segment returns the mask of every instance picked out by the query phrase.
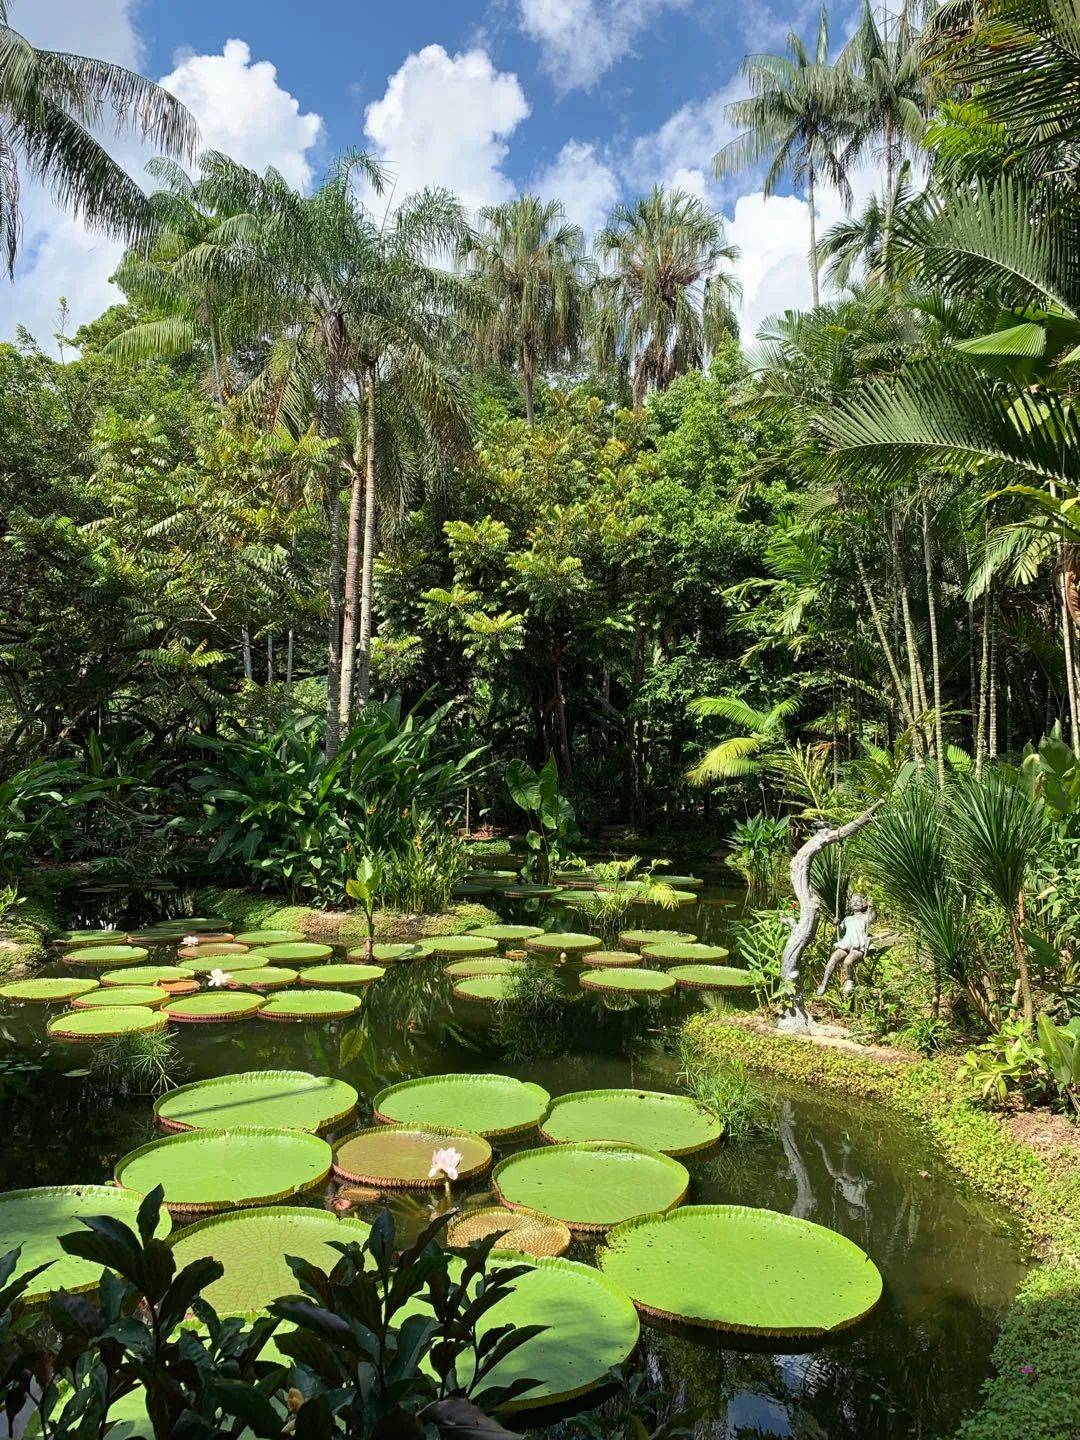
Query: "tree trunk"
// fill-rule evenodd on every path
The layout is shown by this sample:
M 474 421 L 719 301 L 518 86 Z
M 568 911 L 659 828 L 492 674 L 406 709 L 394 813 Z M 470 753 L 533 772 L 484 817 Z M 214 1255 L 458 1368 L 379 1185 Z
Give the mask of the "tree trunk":
M 286 701 L 290 697 L 293 679 L 294 661 L 295 635 L 294 627 L 290 626 L 287 633 L 286 661 L 285 672 L 285 691 Z
M 522 372 L 526 423 L 531 428 L 534 424 L 534 407 L 533 398 L 534 372 L 533 357 L 527 341 L 522 342 Z
M 245 680 L 250 682 L 253 678 L 252 655 L 252 649 L 249 629 L 245 626 L 242 630 L 243 671 Z
M 990 658 L 989 681 L 989 714 L 988 755 L 990 759 L 996 759 L 998 754 L 997 662 L 998 650 L 996 611 L 992 609 L 990 615 Z
M 347 732 L 351 718 L 354 676 L 356 662 L 360 564 L 360 515 L 364 489 L 364 476 L 355 456 L 348 469 L 350 478 L 348 518 L 346 537 L 346 558 L 342 628 L 339 709 L 341 733 Z
M 897 522 L 895 516 L 890 521 L 890 541 L 901 612 L 908 666 L 912 713 L 917 723 L 913 735 L 917 758 L 921 765 L 924 753 L 926 737 L 923 732 L 920 717 L 925 711 L 924 699 L 920 685 L 916 638 L 911 613 L 906 575 L 901 555 Z
M 976 730 L 975 763 L 975 776 L 981 780 L 984 766 L 986 746 L 987 698 L 987 682 L 989 673 L 990 609 L 990 592 L 988 587 L 984 594 L 979 683 L 978 718 Z
M 908 727 L 914 727 L 914 717 L 894 653 L 886 634 L 881 616 L 860 556 L 856 547 L 855 554 L 856 565 L 875 631 L 884 654 L 897 695 L 902 714 Z
M 273 684 L 275 676 L 274 647 L 273 633 L 268 631 L 267 638 L 267 684 Z
M 330 512 L 330 546 L 328 588 L 328 650 L 325 755 L 328 760 L 336 754 L 340 738 L 339 707 L 339 685 L 341 650 L 340 604 L 341 564 L 340 494 L 332 482 L 328 497 Z
M 564 697 L 561 676 L 561 656 L 556 652 L 553 665 L 553 675 L 555 710 L 562 774 L 564 779 L 569 779 L 572 769 Z
M 937 758 L 938 784 L 944 789 L 945 781 L 945 755 L 943 739 L 941 672 L 936 602 L 933 578 L 931 540 L 928 511 L 925 502 L 922 508 L 923 549 L 926 580 L 932 668 L 933 701 L 935 714 L 934 724 Z
M 869 823 L 883 803 L 880 799 L 850 822 L 838 827 L 824 827 L 809 837 L 791 859 L 790 866 L 791 887 L 799 903 L 799 914 L 784 949 L 781 962 L 781 981 L 791 987 L 791 1010 L 779 1023 L 780 1028 L 788 1030 L 811 1030 L 812 1023 L 802 998 L 800 965 L 805 952 L 816 936 L 820 915 L 820 900 L 810 882 L 811 864 L 818 853 L 856 833 Z
M 820 303 L 818 258 L 816 251 L 816 228 L 814 182 L 815 178 L 813 161 L 809 159 L 807 167 L 807 199 L 809 214 L 810 246 L 809 256 L 813 306 L 816 310 Z
M 360 628 L 358 650 L 358 702 L 360 709 L 366 705 L 370 694 L 371 642 L 373 623 L 373 575 L 376 538 L 376 377 L 374 363 L 367 368 L 366 382 L 368 417 L 363 548 L 361 590 Z
M 1077 679 L 1071 617 L 1070 617 L 1064 594 L 1064 581 L 1062 577 L 1060 594 L 1060 606 L 1062 637 L 1070 720 L 1070 738 L 1074 754 L 1080 756 L 1080 725 L 1078 725 L 1078 708 Z

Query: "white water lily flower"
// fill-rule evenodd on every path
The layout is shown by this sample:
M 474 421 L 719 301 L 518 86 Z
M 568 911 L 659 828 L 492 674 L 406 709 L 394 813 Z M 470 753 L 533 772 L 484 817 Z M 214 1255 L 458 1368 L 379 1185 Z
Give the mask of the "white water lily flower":
M 208 985 L 212 988 L 219 988 L 224 987 L 230 984 L 233 978 L 230 972 L 217 968 L 215 968 L 210 971 L 208 978 Z
M 459 1151 L 452 1147 L 434 1150 L 428 1178 L 437 1178 L 441 1173 L 449 1180 L 454 1181 L 458 1179 L 459 1169 L 464 1157 Z
M 182 942 L 183 946 L 187 947 L 194 946 L 199 944 L 199 936 L 194 935 L 183 936 Z

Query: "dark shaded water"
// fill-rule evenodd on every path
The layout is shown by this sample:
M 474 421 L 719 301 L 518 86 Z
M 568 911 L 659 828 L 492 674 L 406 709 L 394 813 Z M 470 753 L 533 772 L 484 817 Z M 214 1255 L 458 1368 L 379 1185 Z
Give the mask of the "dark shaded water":
M 815 1220 L 847 1234 L 868 1252 L 885 1275 L 885 1300 L 867 1326 L 810 1354 L 778 1355 L 728 1347 L 711 1334 L 643 1328 L 642 1363 L 673 1409 L 702 1405 L 701 1440 L 781 1436 L 857 1440 L 946 1434 L 977 1400 L 997 1325 L 1024 1270 L 1017 1239 L 1003 1211 L 962 1193 L 951 1174 L 927 1155 L 925 1143 L 884 1110 L 787 1086 L 773 1092 L 777 1124 L 769 1134 L 687 1162 L 692 1176 L 691 1202 L 760 1205 Z M 183 1081 L 245 1069 L 300 1068 L 346 1078 L 358 1088 L 363 1108 L 382 1086 L 404 1077 L 448 1071 L 495 1070 L 535 1080 L 554 1093 L 627 1084 L 678 1090 L 677 1063 L 668 1050 L 670 1027 L 705 1001 L 679 998 L 614 1010 L 578 989 L 576 966 L 560 974 L 567 1003 L 554 1024 L 527 1027 L 510 1048 L 492 1032 L 493 1008 L 454 1001 L 439 961 L 397 966 L 367 993 L 360 1015 L 344 1022 L 292 1025 L 249 1022 L 177 1029 Z M 108 1180 L 117 1157 L 153 1136 L 148 1099 L 106 1096 L 88 1086 L 81 1047 L 45 1045 L 45 1007 L 0 1007 L 0 1113 L 3 1117 L 0 1188 Z M 666 915 L 635 911 L 630 924 L 688 928 L 717 941 L 733 916 L 731 893 L 710 884 L 700 904 Z M 394 1204 L 404 1229 L 427 1218 L 427 1200 L 406 1198 Z M 562 928 L 583 928 L 576 911 L 552 911 Z M 149 918 L 143 904 L 122 918 L 136 924 Z M 507 918 L 532 918 L 527 910 L 505 906 Z M 579 1243 L 571 1253 L 587 1260 L 591 1246 Z M 483 1181 L 465 1203 L 486 1199 Z

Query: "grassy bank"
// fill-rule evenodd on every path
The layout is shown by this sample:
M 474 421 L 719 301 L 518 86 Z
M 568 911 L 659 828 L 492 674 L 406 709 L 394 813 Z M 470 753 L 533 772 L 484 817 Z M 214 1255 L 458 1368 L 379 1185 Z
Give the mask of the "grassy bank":
M 210 888 L 198 892 L 195 899 L 196 913 L 225 917 L 234 931 L 269 928 L 302 930 L 312 939 L 357 946 L 367 937 L 365 923 L 361 911 L 323 911 L 284 903 L 281 898 L 243 889 Z M 497 918 L 492 911 L 477 903 L 459 903 L 442 913 L 412 915 L 390 910 L 378 910 L 375 915 L 375 939 L 382 941 L 407 941 L 435 935 L 461 933 L 476 925 L 494 922 Z
M 48 939 L 64 927 L 61 893 L 71 882 L 71 872 L 58 869 L 47 872 L 22 889 L 22 901 L 9 913 L 0 927 L 0 976 L 16 975 L 39 965 L 47 958 Z
M 1005 1320 L 993 1352 L 994 1376 L 986 1383 L 982 1404 L 960 1429 L 956 1440 L 1075 1440 L 1080 1434 L 1080 1217 L 1080 1164 L 1075 1153 L 1061 1151 L 1047 1158 L 1016 1139 L 999 1118 L 975 1107 L 957 1086 L 955 1061 L 947 1059 L 901 1064 L 820 1045 L 800 1037 L 760 1031 L 751 1025 L 702 1015 L 688 1022 L 685 1035 L 698 1061 L 719 1066 L 732 1057 L 772 1075 L 878 1101 L 898 1111 L 925 1133 L 941 1156 L 973 1185 L 1012 1209 L 1042 1258 L 1022 1285 Z

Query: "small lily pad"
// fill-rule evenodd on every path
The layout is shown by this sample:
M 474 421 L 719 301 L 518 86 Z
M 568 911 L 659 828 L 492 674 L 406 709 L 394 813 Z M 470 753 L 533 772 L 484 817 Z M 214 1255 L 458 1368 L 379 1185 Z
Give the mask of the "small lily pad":
M 671 993 L 675 988 L 675 981 L 666 973 L 634 968 L 614 968 L 609 970 L 596 970 L 581 974 L 580 981 L 582 988 L 604 993 L 634 995 L 662 995 Z
M 334 1172 L 345 1182 L 389 1188 L 429 1189 L 443 1186 L 446 1178 L 442 1173 L 431 1175 L 435 1153 L 439 1151 L 454 1151 L 461 1157 L 457 1165 L 457 1179 L 465 1182 L 485 1172 L 493 1160 L 491 1146 L 482 1136 L 456 1127 L 393 1124 L 368 1127 L 346 1137 L 334 1148 Z
M 23 1003 L 62 1003 L 72 1001 L 98 988 L 98 980 L 54 977 L 36 977 L 0 985 L 0 999 Z
M 208 1023 L 223 1023 L 246 1018 L 255 1015 L 266 1002 L 261 996 L 224 989 L 215 989 L 188 996 L 168 999 L 162 1011 L 171 1022 L 187 1024 Z
M 155 1118 L 164 1128 L 177 1130 L 230 1128 L 236 1125 L 296 1129 L 313 1132 L 331 1128 L 348 1118 L 355 1110 L 358 1097 L 354 1087 L 340 1080 L 299 1071 L 251 1071 L 216 1077 L 176 1088 L 157 1100 L 154 1107 Z
M 362 1004 L 360 996 L 342 990 L 326 989 L 299 990 L 295 989 L 275 993 L 264 1004 L 259 1013 L 259 1019 L 283 1022 L 296 1022 L 341 1019 L 354 1014 Z
M 421 1077 L 391 1085 L 376 1095 L 373 1104 L 375 1119 L 382 1121 L 439 1126 L 452 1125 L 488 1137 L 508 1135 L 535 1127 L 550 1105 L 549 1093 L 537 1084 L 498 1074 L 448 1074 Z
M 300 982 L 302 986 L 352 989 L 366 986 L 382 978 L 386 972 L 384 968 L 377 965 L 360 963 L 319 964 L 302 972 Z

